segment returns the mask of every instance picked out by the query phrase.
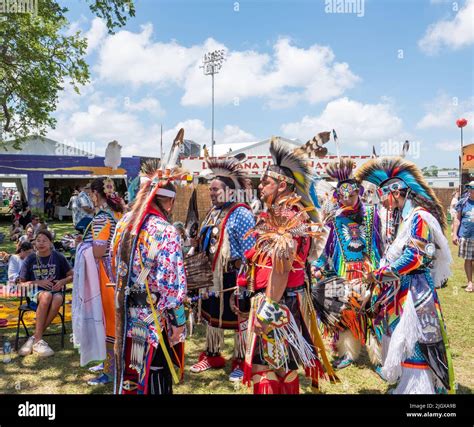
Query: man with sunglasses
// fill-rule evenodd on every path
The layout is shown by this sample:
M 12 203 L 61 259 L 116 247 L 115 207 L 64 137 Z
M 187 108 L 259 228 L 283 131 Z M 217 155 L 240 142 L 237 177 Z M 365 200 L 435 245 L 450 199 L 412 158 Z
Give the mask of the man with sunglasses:
M 356 172 L 357 179 L 371 182 L 379 187 L 378 194 L 382 205 L 392 213 L 398 212 L 399 221 L 393 228 L 393 239 L 384 254 L 380 267 L 371 274 L 373 289 L 372 307 L 374 312 L 373 326 L 383 334 L 384 359 L 381 374 L 390 383 L 397 383 L 394 394 L 426 394 L 454 392 L 454 376 L 446 331 L 436 290 L 450 275 L 451 253 L 445 236 L 446 222 L 444 210 L 432 189 L 428 185 L 416 165 L 400 157 L 374 159 L 365 164 Z
M 464 259 L 464 267 L 467 279 L 466 292 L 474 292 L 473 281 L 472 283 L 474 252 L 474 181 L 472 181 L 467 184 L 466 188 L 468 194 L 464 197 L 456 204 L 455 208 L 457 215 L 457 219 L 454 223 L 453 230 L 453 244 L 459 245 L 459 249 L 458 256 Z

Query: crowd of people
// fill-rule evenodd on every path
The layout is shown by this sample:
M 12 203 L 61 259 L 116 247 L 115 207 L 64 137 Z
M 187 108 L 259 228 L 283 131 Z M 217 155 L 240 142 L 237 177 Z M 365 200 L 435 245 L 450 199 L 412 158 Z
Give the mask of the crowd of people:
M 141 175 L 140 190 L 127 205 L 118 194 L 111 178 L 98 178 L 74 193 L 69 203 L 78 235 L 74 267 L 54 247 L 52 233 L 34 224 L 30 232 L 35 248 L 28 239 L 20 242 L 18 221 L 11 226 L 20 245 L 12 267 L 19 281 L 33 290 L 37 309 L 35 333 L 22 347 L 18 354 L 48 356 L 55 354 L 42 337 L 63 302 L 65 284 L 73 282 L 72 313 L 73 341 L 83 367 L 94 361 L 102 363 L 89 369 L 99 375 L 88 383 L 92 386 L 113 381 L 116 394 L 170 394 L 183 376 L 186 338 L 197 319 L 205 323 L 206 333 L 201 353 L 190 369 L 194 376 L 210 369 L 222 369 L 227 363 L 223 355 L 225 329 L 235 332 L 230 379 L 252 386 L 255 394 L 299 394 L 299 368 L 303 368 L 315 392 L 323 381 L 340 382 L 341 370 L 357 361 L 362 347 L 366 347 L 375 372 L 394 387 L 392 393 L 454 393 L 454 377 L 446 330 L 437 291 L 449 278 L 451 255 L 445 235 L 446 217 L 443 208 L 416 165 L 402 158 L 374 158 L 356 170 L 354 162 L 343 157 L 328 166 L 326 172 L 336 183 L 335 187 L 310 173 L 303 150 L 295 152 L 277 139 L 271 141 L 272 164 L 266 169 L 258 185 L 260 205 L 234 197 L 236 193 L 251 194 L 251 181 L 245 177 L 238 158 L 207 159 L 211 208 L 200 225 L 190 214 L 185 224 L 171 222 L 178 183 L 187 183 L 187 173 L 173 164 L 158 166 L 146 163 Z M 467 230 L 461 230 L 460 255 L 470 260 L 474 252 Z M 460 201 L 456 206 L 461 227 L 468 210 Z M 472 288 L 472 263 L 470 273 L 468 287 Z

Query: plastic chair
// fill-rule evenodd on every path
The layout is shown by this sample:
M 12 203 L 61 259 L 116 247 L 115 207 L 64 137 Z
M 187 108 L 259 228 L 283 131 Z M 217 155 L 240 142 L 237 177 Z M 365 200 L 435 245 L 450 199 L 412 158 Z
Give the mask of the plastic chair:
M 30 334 L 24 320 L 24 315 L 28 312 L 36 312 L 37 308 L 36 303 L 32 302 L 30 298 L 21 292 L 18 318 L 16 335 L 14 348 L 16 352 L 18 349 L 18 345 L 20 337 L 20 323 L 22 324 L 26 334 L 26 339 L 30 338 Z M 61 348 L 64 349 L 64 338 L 66 334 L 65 315 L 65 309 L 66 299 L 65 297 L 67 292 L 66 285 L 62 291 L 63 301 L 62 305 L 58 313 L 61 320 L 61 332 L 55 333 L 43 334 L 43 336 L 52 336 L 61 335 Z M 25 298 L 26 303 L 22 303 Z

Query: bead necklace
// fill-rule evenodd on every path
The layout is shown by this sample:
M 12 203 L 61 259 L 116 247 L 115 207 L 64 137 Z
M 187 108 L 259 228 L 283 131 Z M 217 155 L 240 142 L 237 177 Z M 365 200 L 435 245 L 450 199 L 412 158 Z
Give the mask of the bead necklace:
M 51 251 L 48 261 L 46 265 L 41 262 L 41 258 L 39 256 L 37 252 L 36 253 L 36 264 L 38 268 L 39 281 L 40 280 L 45 280 L 50 278 L 49 275 L 49 269 L 46 275 L 45 277 L 45 275 L 41 273 L 43 268 L 45 268 L 52 263 L 53 252 Z

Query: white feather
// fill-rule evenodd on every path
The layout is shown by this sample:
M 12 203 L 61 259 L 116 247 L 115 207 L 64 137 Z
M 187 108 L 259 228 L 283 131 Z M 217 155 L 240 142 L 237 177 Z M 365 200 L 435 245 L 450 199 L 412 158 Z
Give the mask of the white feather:
M 116 141 L 113 141 L 108 143 L 105 153 L 104 165 L 111 168 L 115 170 L 120 166 L 121 162 L 121 150 L 122 146 Z

